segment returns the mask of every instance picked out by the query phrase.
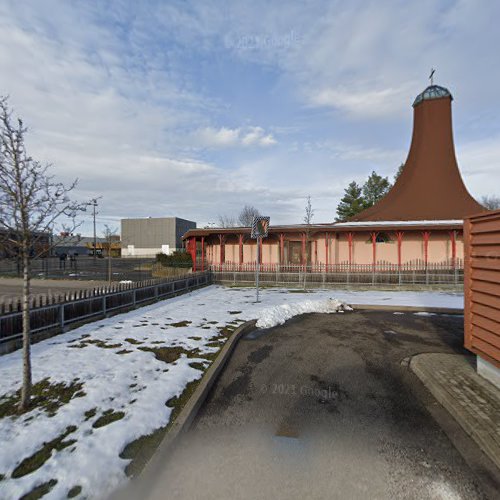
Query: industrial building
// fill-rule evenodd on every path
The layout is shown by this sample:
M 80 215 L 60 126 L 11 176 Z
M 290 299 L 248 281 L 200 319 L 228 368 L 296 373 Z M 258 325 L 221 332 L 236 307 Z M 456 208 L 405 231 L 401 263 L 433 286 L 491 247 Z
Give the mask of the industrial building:
M 153 257 L 160 252 L 168 255 L 183 248 L 182 236 L 188 231 L 196 228 L 195 222 L 176 217 L 170 217 L 154 218 L 151 217 L 147 218 L 121 219 L 121 233 L 122 257 Z

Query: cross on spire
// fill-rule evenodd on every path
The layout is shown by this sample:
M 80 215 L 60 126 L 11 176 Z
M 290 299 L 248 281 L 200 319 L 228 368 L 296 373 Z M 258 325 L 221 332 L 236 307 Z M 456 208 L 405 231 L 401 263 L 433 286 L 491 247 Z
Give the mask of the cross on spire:
M 433 68 L 431 68 L 431 72 L 429 77 L 431 84 L 431 86 L 434 85 L 434 81 L 433 76 L 434 78 L 435 69 Z

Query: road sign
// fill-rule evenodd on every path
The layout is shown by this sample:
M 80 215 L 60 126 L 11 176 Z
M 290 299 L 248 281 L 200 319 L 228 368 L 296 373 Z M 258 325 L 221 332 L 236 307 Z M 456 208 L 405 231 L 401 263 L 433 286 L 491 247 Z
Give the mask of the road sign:
M 254 216 L 252 225 L 251 238 L 256 239 L 260 238 L 264 238 L 268 236 L 268 230 L 270 222 L 270 216 Z
M 256 302 L 259 303 L 259 283 L 260 261 L 260 249 L 262 238 L 268 237 L 268 232 L 270 221 L 270 216 L 254 216 L 252 225 L 251 238 L 255 239 L 257 240 L 256 265 Z

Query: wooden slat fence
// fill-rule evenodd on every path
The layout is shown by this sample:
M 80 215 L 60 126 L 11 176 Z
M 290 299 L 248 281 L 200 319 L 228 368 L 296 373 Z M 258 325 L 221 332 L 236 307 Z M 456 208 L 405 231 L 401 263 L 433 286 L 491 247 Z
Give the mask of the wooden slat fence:
M 500 209 L 466 219 L 464 225 L 465 275 L 464 289 L 465 347 L 500 369 Z

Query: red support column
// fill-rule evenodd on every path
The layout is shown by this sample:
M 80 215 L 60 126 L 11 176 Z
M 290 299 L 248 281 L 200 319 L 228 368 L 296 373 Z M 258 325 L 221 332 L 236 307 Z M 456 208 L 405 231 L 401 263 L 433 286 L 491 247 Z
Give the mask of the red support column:
M 316 238 L 314 242 L 315 248 L 315 265 L 317 265 L 318 258 L 317 255 L 317 240 Z
M 188 246 L 188 250 L 191 255 L 192 259 L 192 268 L 193 272 L 197 272 L 196 253 L 196 237 L 194 237 L 189 239 Z
M 354 233 L 350 232 L 348 232 L 347 235 L 349 251 L 349 266 L 353 265 L 352 264 L 353 245 L 353 239 Z
M 301 257 L 302 265 L 305 266 L 307 262 L 306 245 L 306 234 L 304 233 L 303 232 L 301 236 L 302 238 L 302 255 Z
M 329 233 L 327 232 L 325 232 L 325 260 L 326 272 L 328 272 L 329 260 Z
M 221 265 L 224 264 L 225 260 L 225 253 L 224 242 L 225 238 L 224 235 L 220 234 L 219 233 L 220 251 L 220 263 Z
M 280 265 L 284 265 L 284 237 L 285 237 L 284 233 L 280 233 L 279 236 L 280 254 Z
M 428 261 L 428 249 L 429 241 L 431 233 L 430 231 L 424 231 L 423 233 L 422 231 L 424 246 L 424 258 L 425 266 L 427 269 Z
M 204 271 L 205 269 L 205 238 L 203 235 L 201 238 L 201 271 Z
M 397 231 L 396 234 L 397 239 L 398 259 L 398 267 L 401 267 L 402 263 L 402 244 L 404 232 L 402 231 Z
M 451 245 L 451 251 L 452 255 L 451 256 L 451 260 L 452 268 L 455 269 L 456 265 L 456 231 L 452 230 L 454 231 L 450 231 Z
M 376 266 L 376 244 L 377 240 L 378 232 L 371 232 L 370 235 L 371 235 L 372 245 L 372 263 L 374 270 Z
M 238 239 L 239 245 L 239 269 L 241 272 L 241 268 L 243 263 L 243 243 L 244 235 L 242 234 L 240 234 Z

